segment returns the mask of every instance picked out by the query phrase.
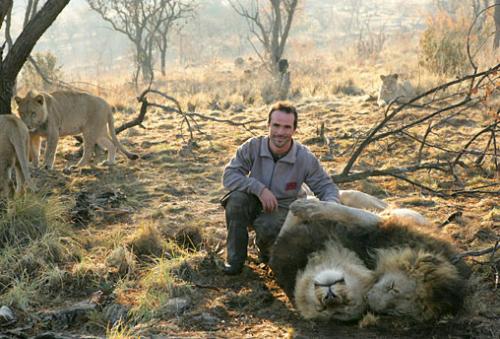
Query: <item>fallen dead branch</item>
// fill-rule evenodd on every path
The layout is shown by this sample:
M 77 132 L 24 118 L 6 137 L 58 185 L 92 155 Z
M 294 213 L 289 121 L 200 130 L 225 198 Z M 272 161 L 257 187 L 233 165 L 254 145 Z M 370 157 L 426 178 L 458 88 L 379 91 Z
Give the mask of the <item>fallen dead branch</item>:
M 256 124 L 266 121 L 264 120 L 250 120 L 241 122 L 237 122 L 227 119 L 221 119 L 212 117 L 196 112 L 184 112 L 179 102 L 174 98 L 160 91 L 149 88 L 142 92 L 142 94 L 136 99 L 141 103 L 141 107 L 138 116 L 134 119 L 116 128 L 116 132 L 117 134 L 131 127 L 138 126 L 145 128 L 142 124 L 149 108 L 152 107 L 158 108 L 167 113 L 176 113 L 182 115 L 181 132 L 184 123 L 187 125 L 190 136 L 190 141 L 194 141 L 194 126 L 196 126 L 196 130 L 201 133 L 204 134 L 198 124 L 196 118 L 209 121 L 213 121 L 219 123 L 227 124 L 232 126 L 241 127 L 253 134 L 254 134 L 250 126 Z M 176 107 L 172 107 L 159 103 L 148 100 L 148 95 L 153 94 L 174 103 Z
M 493 259 L 493 257 L 497 250 L 500 249 L 500 245 L 499 240 L 497 240 L 494 246 L 484 249 L 464 252 L 456 255 L 455 256 L 452 261 L 454 263 L 458 262 L 461 259 L 467 257 L 476 257 L 491 253 L 490 259 Z
M 499 132 L 500 110 L 496 114 L 490 114 L 492 121 L 472 134 L 463 145 L 451 144 L 449 140 L 437 137 L 439 129 L 462 117 L 465 122 L 468 118 L 467 112 L 485 102 L 488 98 L 498 92 L 499 88 L 495 85 L 499 80 L 500 63 L 492 68 L 462 77 L 436 87 L 421 94 L 412 99 L 406 104 L 396 105 L 393 101 L 386 110 L 383 118 L 369 130 L 365 137 L 358 144 L 340 174 L 332 176 L 333 180 L 338 183 L 350 182 L 377 176 L 390 176 L 407 182 L 431 194 L 446 197 L 455 196 L 461 194 L 472 194 L 476 193 L 497 195 L 499 191 L 473 190 L 462 187 L 461 191 L 436 190 L 407 175 L 423 170 L 437 170 L 449 177 L 460 186 L 467 181 L 460 177 L 463 173 L 455 167 L 465 168 L 481 166 L 487 156 L 492 162 L 497 173 L 499 169 L 498 160 L 499 157 L 496 136 Z M 418 144 L 415 148 L 415 157 L 410 158 L 407 164 L 398 168 L 369 169 L 362 171 L 356 171 L 356 165 L 362 157 L 375 145 L 379 145 L 383 140 L 386 144 L 387 153 L 390 146 L 397 147 L 398 142 L 407 140 Z M 418 105 L 420 111 L 401 117 L 410 107 L 414 107 L 416 102 L 423 103 Z M 473 155 L 477 158 L 472 166 L 467 165 L 462 159 L 466 156 Z M 453 96 L 447 94 L 440 98 L 438 93 L 454 92 Z M 481 151 L 471 149 L 472 145 L 479 147 Z M 479 95 L 479 91 L 487 93 L 483 96 Z M 484 141 L 484 136 L 489 134 L 488 140 Z M 428 165 L 420 165 L 427 161 Z M 465 85 L 466 91 L 462 89 Z

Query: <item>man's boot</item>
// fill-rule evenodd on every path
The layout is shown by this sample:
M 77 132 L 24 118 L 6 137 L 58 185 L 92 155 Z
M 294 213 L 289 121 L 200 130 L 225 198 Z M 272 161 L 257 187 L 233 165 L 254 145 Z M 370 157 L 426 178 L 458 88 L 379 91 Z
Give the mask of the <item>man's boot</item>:
M 226 256 L 227 260 L 223 268 L 224 274 L 233 275 L 239 274 L 242 270 L 247 257 L 248 235 L 248 226 L 251 225 L 257 214 L 261 208 L 259 200 L 256 196 L 244 192 L 234 191 L 228 197 L 225 204 L 225 211 L 227 230 L 227 243 Z

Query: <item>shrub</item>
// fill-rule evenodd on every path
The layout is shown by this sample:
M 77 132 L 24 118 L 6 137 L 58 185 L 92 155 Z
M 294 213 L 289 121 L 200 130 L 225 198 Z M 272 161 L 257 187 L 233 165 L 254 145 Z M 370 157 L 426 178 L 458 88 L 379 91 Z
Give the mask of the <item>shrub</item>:
M 40 71 L 46 79 L 52 83 L 56 82 L 62 78 L 62 66 L 58 65 L 56 56 L 50 52 L 44 53 L 35 53 L 33 59 L 35 60 L 38 70 L 35 68 L 31 62 L 26 62 L 22 72 L 23 85 L 29 88 L 34 88 L 48 90 L 51 88 L 51 84 L 47 83 L 42 77 L 39 72 Z
M 29 244 L 28 243 L 44 237 L 47 233 L 51 233 L 59 235 L 64 235 L 68 233 L 68 228 L 64 221 L 66 212 L 62 202 L 57 199 L 51 197 L 45 198 L 34 195 L 26 195 L 12 200 L 8 202 L 7 208 L 0 216 L 0 246 L 13 245 L 17 246 Z
M 470 21 L 463 16 L 458 16 L 457 18 L 453 18 L 445 12 L 441 11 L 435 16 L 428 18 L 428 26 L 422 35 L 420 41 L 420 64 L 431 72 L 442 75 L 454 75 L 461 74 L 466 71 L 469 65 L 466 49 L 468 28 L 470 27 Z
M 82 254 L 82 248 L 73 238 L 67 237 L 71 232 L 66 220 L 68 214 L 66 208 L 61 200 L 53 197 L 43 197 L 32 194 L 27 194 L 8 201 L 5 210 L 0 211 L 0 303 L 14 306 L 24 309 L 43 300 L 50 297 L 51 293 L 61 293 L 66 290 L 61 288 L 66 276 L 65 268 L 79 260 Z
M 151 223 L 146 222 L 146 223 L 140 225 L 137 230 L 131 236 L 128 243 L 134 254 L 142 258 L 151 256 L 154 257 L 161 257 L 164 251 L 165 246 L 165 242 L 162 237 L 156 226 Z

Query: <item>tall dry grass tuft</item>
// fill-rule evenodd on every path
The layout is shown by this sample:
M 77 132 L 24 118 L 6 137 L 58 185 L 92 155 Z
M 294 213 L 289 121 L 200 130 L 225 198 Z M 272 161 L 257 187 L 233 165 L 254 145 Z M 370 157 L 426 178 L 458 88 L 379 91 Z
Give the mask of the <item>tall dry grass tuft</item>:
M 65 213 L 66 211 L 62 203 L 58 198 L 52 197 L 46 198 L 30 194 L 28 194 L 9 201 L 5 212 L 0 215 L 0 245 L 4 246 L 13 245 L 22 245 L 34 240 L 42 238 L 45 234 L 50 233 L 61 235 L 69 234 L 67 226 L 64 222 Z
M 70 230 L 65 219 L 67 211 L 62 202 L 58 199 L 52 197 L 46 198 L 30 194 L 9 201 L 0 218 L 0 302 L 24 309 L 62 291 L 60 283 L 65 275 L 63 268 L 78 261 L 82 256 L 81 246 L 69 236 Z
M 106 338 L 111 339 L 131 339 L 140 337 L 135 332 L 129 325 L 125 323 L 120 320 L 111 327 L 108 327 L 106 331 Z
M 130 237 L 127 242 L 133 253 L 139 257 L 161 257 L 166 247 L 166 243 L 163 239 L 161 234 L 155 225 L 151 222 L 145 222 L 138 226 L 136 231 Z
M 174 242 L 168 242 L 169 250 L 170 255 L 168 259 L 164 257 L 154 259 L 152 263 L 143 269 L 144 274 L 139 283 L 141 287 L 140 293 L 137 297 L 135 305 L 131 311 L 132 317 L 135 319 L 145 321 L 149 320 L 161 313 L 163 308 L 172 297 L 187 295 L 191 293 L 190 287 L 181 283 L 177 283 L 172 271 L 176 267 L 178 267 L 183 260 L 189 256 L 188 252 L 180 248 Z
M 137 266 L 135 254 L 127 248 L 128 247 L 121 245 L 116 246 L 106 258 L 106 265 L 112 269 L 116 270 L 119 275 L 123 276 L 134 272 Z
M 4 292 L 0 296 L 0 302 L 5 305 L 13 306 L 22 310 L 26 311 L 32 306 L 37 303 L 37 300 L 40 300 L 39 290 L 40 286 L 39 286 L 37 281 L 32 279 L 28 274 L 24 273 L 17 277 L 15 277 L 3 288 Z

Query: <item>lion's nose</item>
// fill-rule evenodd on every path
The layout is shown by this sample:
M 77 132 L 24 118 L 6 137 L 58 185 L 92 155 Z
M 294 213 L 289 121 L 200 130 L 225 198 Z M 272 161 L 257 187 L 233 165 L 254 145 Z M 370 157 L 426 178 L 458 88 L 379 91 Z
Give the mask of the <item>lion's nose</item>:
M 325 304 L 329 304 L 334 302 L 336 298 L 336 295 L 329 289 L 327 293 L 324 298 L 324 302 Z

